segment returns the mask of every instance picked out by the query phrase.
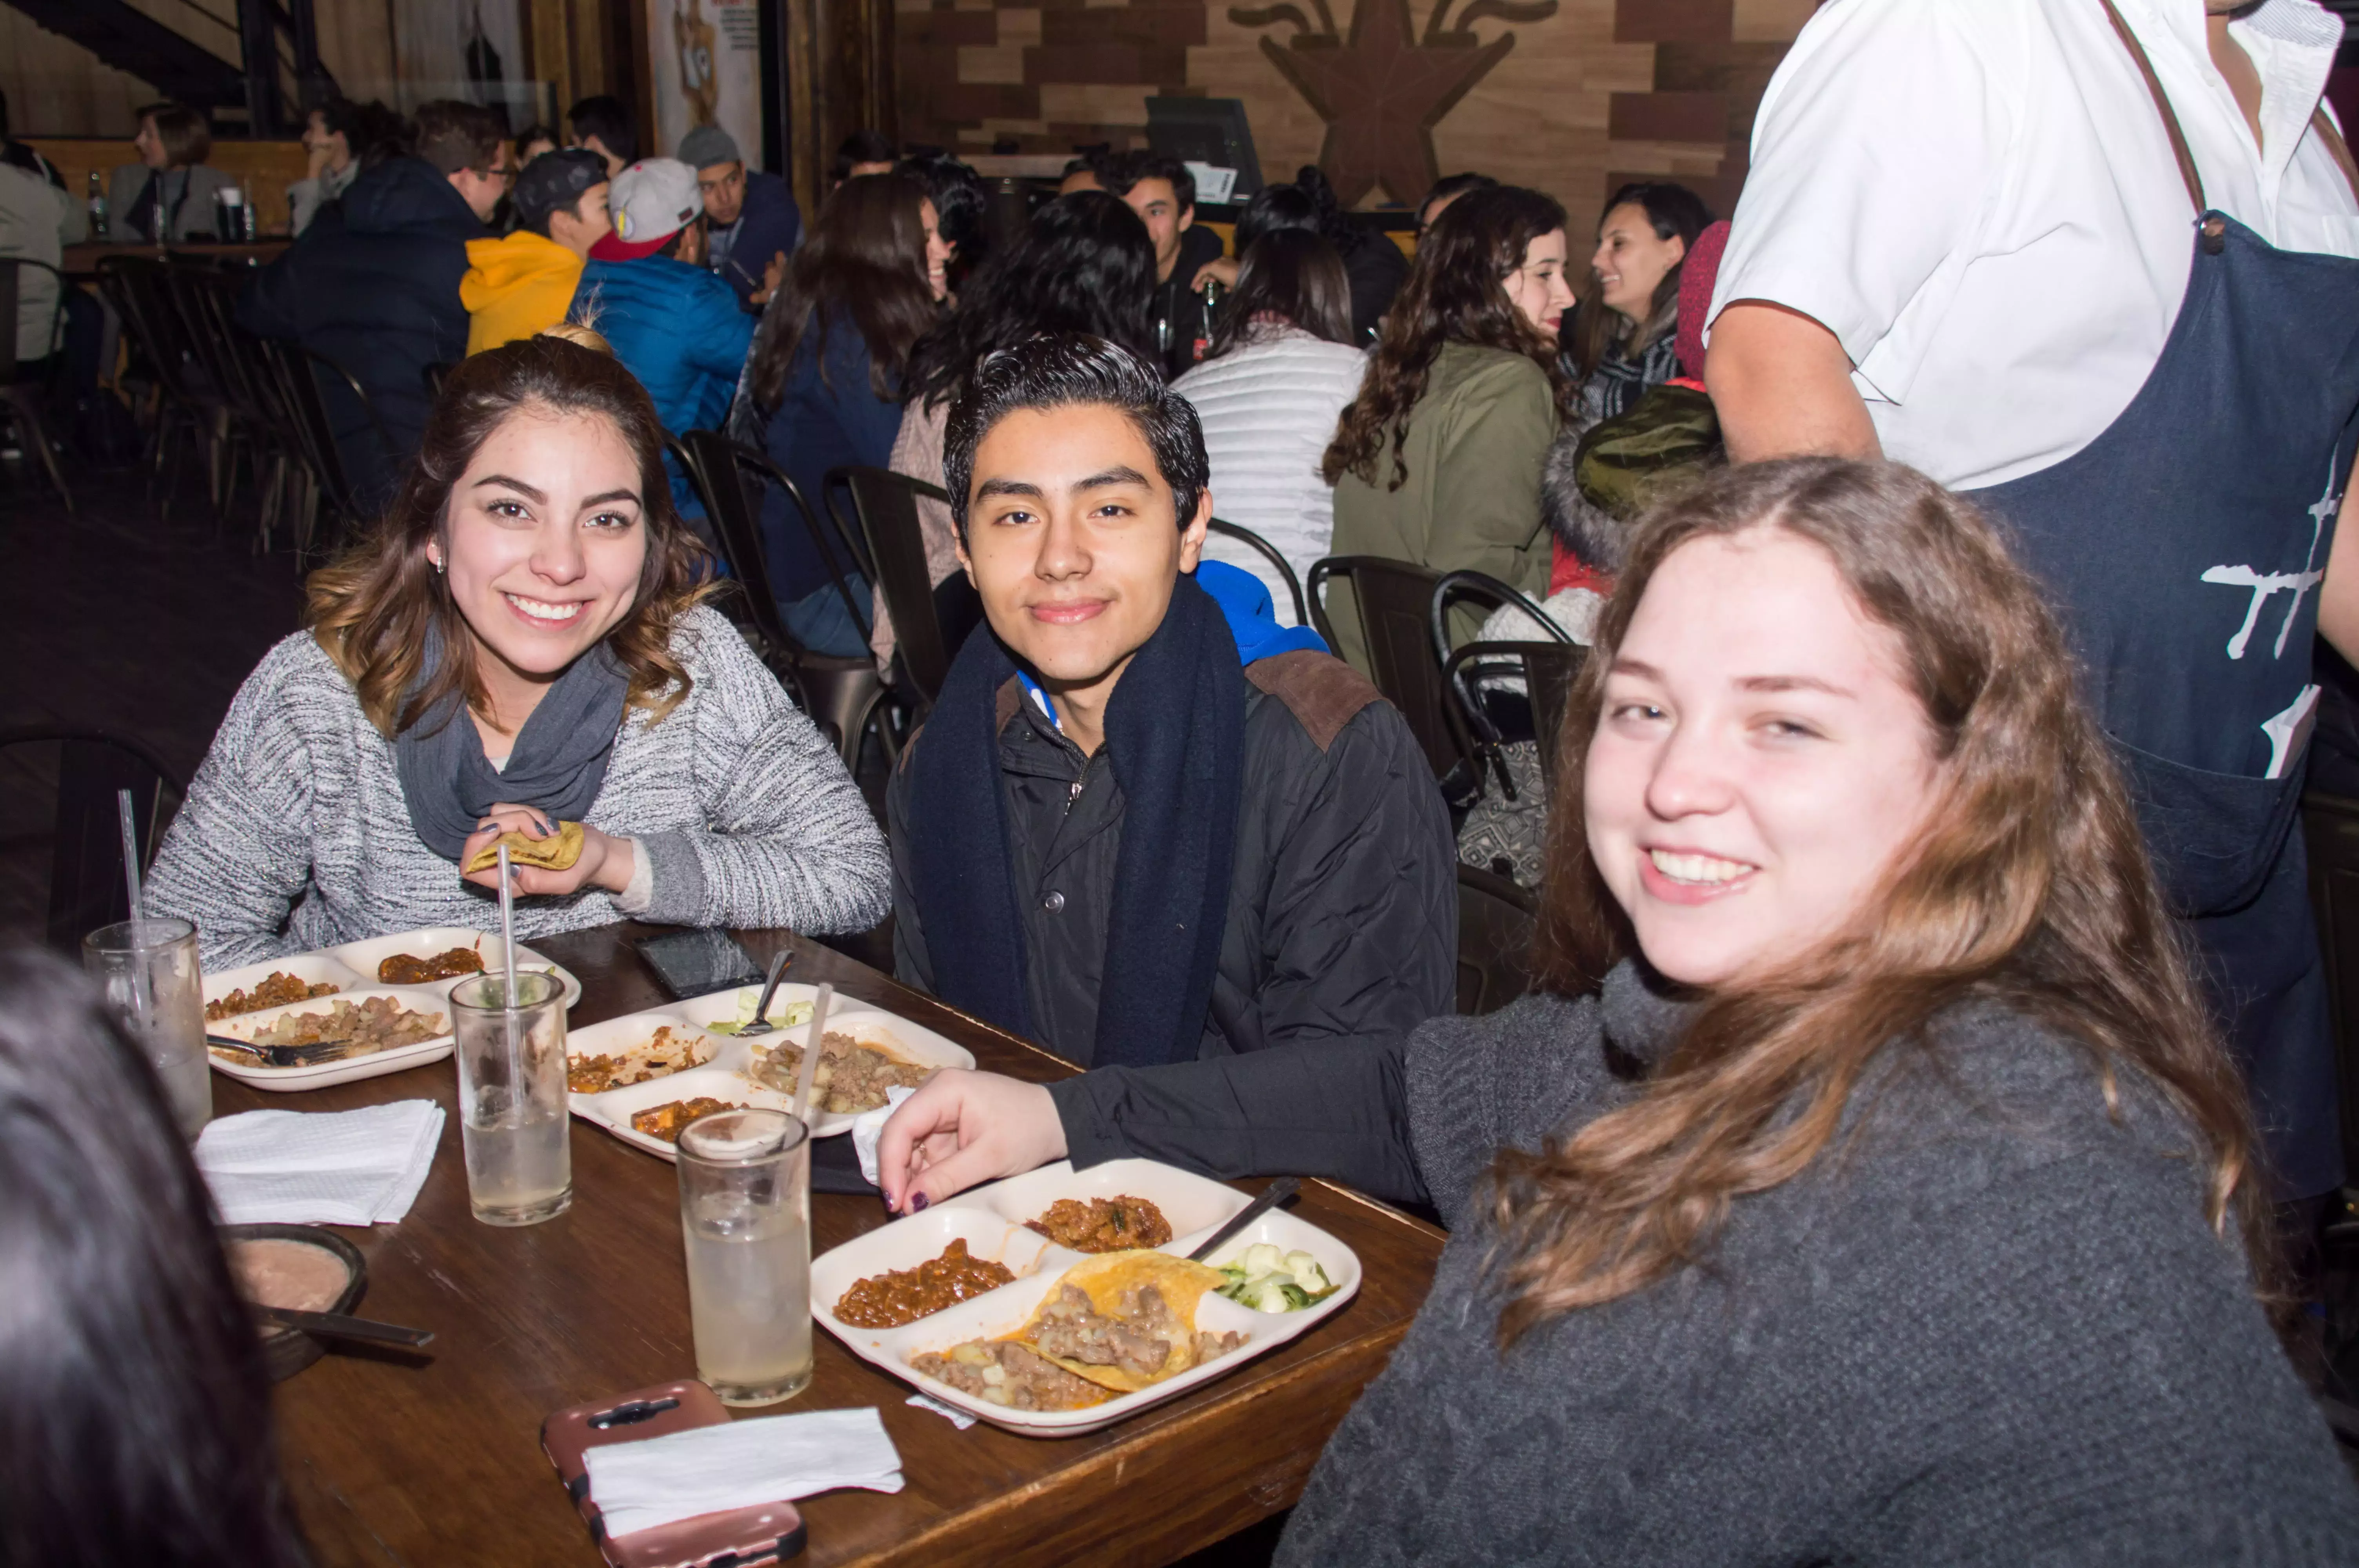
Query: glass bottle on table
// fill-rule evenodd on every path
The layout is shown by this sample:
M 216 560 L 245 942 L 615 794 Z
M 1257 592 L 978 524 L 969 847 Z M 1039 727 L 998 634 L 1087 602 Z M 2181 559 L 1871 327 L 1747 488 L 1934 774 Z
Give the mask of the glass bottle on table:
M 516 996 L 509 998 L 506 974 L 495 970 L 462 979 L 451 992 L 462 1141 L 471 1207 L 479 1222 L 515 1227 L 539 1223 L 565 1212 L 571 1204 L 570 1108 L 567 1090 L 564 989 L 556 977 L 538 970 L 516 974 Z
M 697 1372 L 726 1405 L 758 1406 L 788 1400 L 809 1386 L 813 1364 L 810 1283 L 810 1144 L 808 1126 L 785 1111 L 743 1108 L 702 1116 L 683 1130 L 677 1147 L 677 1169 Z
M 89 218 L 89 237 L 94 241 L 106 241 L 109 236 L 109 221 L 107 201 L 100 172 L 93 169 L 88 173 L 86 183 L 86 202 Z

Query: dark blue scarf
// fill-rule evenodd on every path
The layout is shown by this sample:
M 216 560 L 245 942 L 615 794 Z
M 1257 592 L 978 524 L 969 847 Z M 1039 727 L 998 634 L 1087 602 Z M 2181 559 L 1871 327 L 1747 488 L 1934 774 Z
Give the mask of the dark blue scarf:
M 1104 746 L 1125 803 L 1092 1065 L 1149 1066 L 1197 1056 L 1225 925 L 1242 775 L 1245 690 L 1235 644 L 1220 608 L 1192 580 L 1179 579 L 1163 623 L 1132 659 L 1107 706 Z M 966 639 L 912 759 L 913 884 L 939 996 L 1016 1034 L 1031 1036 L 1021 910 L 1012 879 L 996 727 L 997 691 L 1017 670 L 1003 645 L 987 632 Z

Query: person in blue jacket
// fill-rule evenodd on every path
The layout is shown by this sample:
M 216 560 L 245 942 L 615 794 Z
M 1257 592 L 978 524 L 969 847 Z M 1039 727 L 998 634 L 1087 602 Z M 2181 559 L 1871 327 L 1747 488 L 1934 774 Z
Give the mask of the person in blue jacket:
M 626 167 L 612 180 L 610 203 L 615 231 L 592 247 L 568 319 L 594 326 L 647 392 L 668 434 L 721 427 L 752 342 L 756 319 L 743 311 L 728 285 L 703 267 L 704 213 L 695 171 L 680 160 L 650 157 Z M 675 502 L 685 516 L 701 519 L 703 511 L 686 478 L 667 457 Z
M 823 518 L 825 473 L 840 466 L 886 467 L 901 419 L 901 383 L 912 345 L 938 320 L 951 247 L 940 235 L 938 214 L 921 185 L 897 173 L 849 178 L 830 196 L 806 242 L 795 253 L 766 313 L 748 379 L 768 454 Z M 815 652 L 850 657 L 868 654 L 869 585 L 853 576 L 848 608 L 800 515 L 775 491 L 766 498 L 762 524 L 769 584 L 789 631 Z
M 776 280 L 772 268 L 780 268 L 801 239 L 801 214 L 787 180 L 778 175 L 747 168 L 734 137 L 715 124 L 692 128 L 679 145 L 679 159 L 695 170 L 704 204 L 706 266 L 730 285 L 745 309 L 757 312 L 767 302 Z
M 320 376 L 336 448 L 359 505 L 367 513 L 387 502 L 421 438 L 431 401 L 428 370 L 465 358 L 470 319 L 459 287 L 469 267 L 466 242 L 488 236 L 487 222 L 516 175 L 500 121 L 482 107 L 454 101 L 422 104 L 416 116 L 415 156 L 392 158 L 365 170 L 337 202 L 323 210 L 291 248 L 246 285 L 236 309 L 239 324 L 260 336 L 296 341 L 353 375 L 368 397 L 364 407 L 336 373 Z

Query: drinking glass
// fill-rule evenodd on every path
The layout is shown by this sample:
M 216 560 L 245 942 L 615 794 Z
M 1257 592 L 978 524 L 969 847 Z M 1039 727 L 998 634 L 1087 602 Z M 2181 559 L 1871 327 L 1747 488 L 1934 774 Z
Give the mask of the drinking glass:
M 205 1039 L 201 976 L 194 925 L 179 918 L 138 918 L 96 929 L 83 939 L 84 969 L 101 981 L 108 1002 L 157 1072 L 176 1122 L 192 1140 L 212 1117 L 212 1087 Z
M 813 1366 L 809 1280 L 810 1261 L 809 1129 L 784 1111 L 749 1108 L 718 1112 L 691 1122 L 679 1138 L 677 1165 L 698 1374 L 727 1405 L 756 1406 L 790 1399 L 809 1386 Z
M 539 1223 L 566 1211 L 571 1198 L 563 987 L 553 975 L 534 971 L 516 975 L 516 996 L 509 998 L 506 974 L 492 971 L 463 979 L 451 992 L 463 1150 L 472 1210 L 479 1222 L 515 1227 Z

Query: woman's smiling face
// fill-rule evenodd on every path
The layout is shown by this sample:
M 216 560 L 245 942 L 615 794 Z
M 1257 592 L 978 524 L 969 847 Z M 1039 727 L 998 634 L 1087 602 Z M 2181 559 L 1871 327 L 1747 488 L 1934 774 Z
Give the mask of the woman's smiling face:
M 1729 537 L 1700 537 L 1674 550 L 1650 579 L 1606 677 L 1601 717 L 1584 767 L 1585 820 L 1591 854 L 1653 968 L 1678 982 L 1708 987 L 1761 974 L 1817 946 L 1849 925 L 1926 825 L 1941 779 L 1924 708 L 1902 675 L 1897 638 L 1865 617 L 1823 549 L 1770 525 Z
M 550 679 L 605 636 L 626 616 L 638 592 L 647 548 L 639 465 L 631 447 L 613 420 L 596 414 L 565 415 L 529 406 L 510 416 L 486 438 L 452 490 L 446 514 L 445 545 L 430 553 L 445 565 L 449 590 L 481 648 L 528 682 Z

